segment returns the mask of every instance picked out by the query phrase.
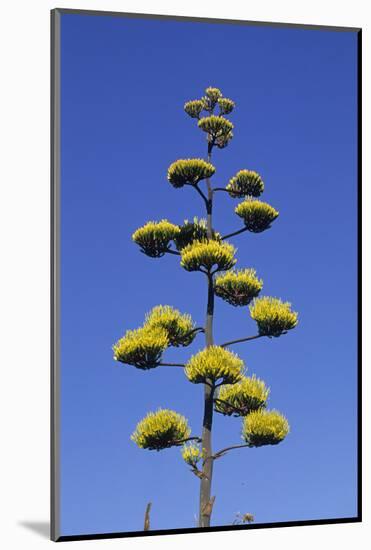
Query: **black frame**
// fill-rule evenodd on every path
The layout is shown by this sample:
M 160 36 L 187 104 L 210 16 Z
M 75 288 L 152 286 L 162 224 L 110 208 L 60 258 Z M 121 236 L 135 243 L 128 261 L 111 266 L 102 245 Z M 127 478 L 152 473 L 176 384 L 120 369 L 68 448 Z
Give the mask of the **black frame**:
M 51 11 L 51 430 L 50 434 L 51 444 L 51 493 L 50 538 L 56 542 L 162 535 L 247 530 L 254 529 L 353 523 L 362 522 L 362 29 L 354 27 L 342 27 L 306 24 L 280 23 L 225 19 L 104 11 L 56 8 Z M 357 437 L 357 515 L 353 517 L 317 520 L 289 521 L 285 522 L 193 528 L 120 532 L 78 535 L 60 535 L 59 510 L 60 485 L 59 480 L 59 427 L 60 423 L 59 402 L 60 377 L 59 362 L 60 340 L 59 331 L 60 293 L 60 241 L 60 213 L 59 209 L 60 185 L 60 18 L 61 14 L 80 14 L 117 17 L 188 21 L 192 22 L 225 23 L 239 25 L 301 28 L 312 30 L 349 31 L 357 33 L 357 215 L 357 347 L 357 418 L 358 422 Z

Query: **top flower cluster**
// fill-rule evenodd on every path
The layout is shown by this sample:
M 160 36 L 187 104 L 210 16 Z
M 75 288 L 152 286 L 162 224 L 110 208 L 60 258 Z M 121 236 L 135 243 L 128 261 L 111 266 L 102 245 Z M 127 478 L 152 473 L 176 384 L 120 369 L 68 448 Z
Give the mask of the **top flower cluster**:
M 200 99 L 192 100 L 185 103 L 184 110 L 190 117 L 198 119 L 198 124 L 199 128 L 208 134 L 209 147 L 217 146 L 218 148 L 222 148 L 226 147 L 233 136 L 233 124 L 222 115 L 227 115 L 233 111 L 235 104 L 231 99 L 223 97 L 221 92 L 218 88 L 208 87 L 205 91 L 205 96 Z M 200 116 L 204 110 L 208 114 L 205 116 Z M 213 111 L 218 108 L 217 114 Z

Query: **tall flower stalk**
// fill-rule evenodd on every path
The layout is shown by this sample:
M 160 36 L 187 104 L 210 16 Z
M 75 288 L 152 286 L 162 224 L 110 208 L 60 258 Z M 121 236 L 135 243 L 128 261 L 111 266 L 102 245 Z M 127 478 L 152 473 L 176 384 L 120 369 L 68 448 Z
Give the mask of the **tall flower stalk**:
M 213 150 L 225 148 L 233 138 L 233 124 L 226 116 L 234 110 L 236 104 L 217 88 L 208 87 L 203 98 L 185 102 L 184 109 L 189 116 L 197 120 L 198 128 L 206 134 L 206 158 L 180 159 L 170 165 L 167 176 L 170 184 L 176 189 L 188 186 L 195 190 L 204 204 L 206 219 L 185 220 L 180 226 L 165 220 L 148 222 L 133 233 L 133 240 L 148 257 L 157 258 L 170 254 L 179 257 L 181 267 L 190 272 L 195 270 L 204 274 L 207 291 L 205 325 L 197 326 L 189 314 L 184 314 L 168 305 L 159 305 L 146 315 L 143 326 L 127 332 L 113 347 L 115 360 L 145 370 L 163 366 L 183 368 L 188 381 L 204 386 L 204 405 L 201 436 L 191 436 L 191 430 L 185 417 L 174 411 L 163 409 L 148 413 L 138 424 L 131 438 L 140 448 L 159 451 L 174 446 L 180 446 L 183 459 L 200 483 L 198 524 L 202 529 L 210 526 L 215 498 L 212 494 L 212 486 L 214 462 L 233 450 L 279 444 L 289 433 L 289 423 L 279 411 L 266 409 L 270 389 L 254 375 L 248 378 L 245 364 L 230 348 L 238 344 L 264 337 L 281 337 L 298 324 L 298 314 L 291 309 L 291 304 L 274 297 L 258 297 L 264 284 L 253 268 L 233 269 L 236 262 L 234 246 L 225 240 L 245 232 L 258 233 L 268 230 L 279 214 L 275 208 L 259 199 L 265 188 L 261 176 L 253 170 L 242 168 L 223 187 L 213 186 L 212 182 L 216 169 L 212 163 Z M 251 317 L 257 324 L 258 333 L 215 345 L 213 333 L 215 295 L 234 307 L 247 307 Z M 235 209 L 237 216 L 243 220 L 243 226 L 223 236 L 213 228 L 214 197 L 217 192 L 225 192 L 229 198 L 242 200 Z M 213 421 L 214 411 L 225 416 L 242 417 L 241 444 L 231 444 L 215 452 L 212 445 Z M 186 364 L 165 362 L 163 355 L 168 347 L 187 347 L 203 332 L 206 346 L 191 357 Z M 149 511 L 147 505 L 145 527 L 149 529 Z

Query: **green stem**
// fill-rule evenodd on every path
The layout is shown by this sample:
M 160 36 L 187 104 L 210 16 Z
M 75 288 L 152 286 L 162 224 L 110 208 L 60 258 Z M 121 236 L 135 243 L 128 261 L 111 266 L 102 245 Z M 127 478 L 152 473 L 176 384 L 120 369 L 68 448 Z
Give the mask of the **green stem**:
M 250 445 L 248 444 L 238 444 L 240 445 L 235 445 L 227 447 L 223 449 L 222 449 L 216 453 L 210 458 L 215 459 L 216 459 L 222 456 L 231 450 L 248 447 L 250 447 Z
M 200 195 L 204 201 L 207 208 L 208 203 L 208 199 L 207 198 L 200 188 L 199 188 L 198 184 L 196 184 L 193 186 Z
M 224 240 L 231 237 L 235 236 L 242 233 L 249 230 L 248 229 L 246 226 L 241 229 L 226 235 L 222 237 L 222 240 Z
M 202 475 L 200 482 L 200 499 L 199 522 L 199 527 L 209 527 L 212 510 L 212 505 L 214 501 L 211 496 L 211 492 L 213 465 L 213 460 L 203 460 Z M 204 386 L 204 411 L 202 437 L 202 445 L 205 456 L 212 456 L 212 433 L 213 407 L 215 387 L 210 380 Z M 214 304 L 214 289 L 213 276 L 207 272 L 208 286 L 208 293 L 206 317 L 205 334 L 206 347 L 213 346 L 213 326 Z M 210 240 L 212 237 L 212 202 L 213 194 L 209 178 L 206 179 L 208 198 L 206 206 L 207 214 L 207 235 Z M 208 162 L 210 162 L 212 147 L 208 141 Z
M 243 338 L 230 341 L 229 341 L 219 346 L 223 348 L 237 343 L 241 343 L 243 342 L 252 340 L 260 338 L 264 336 L 263 334 L 259 334 L 257 335 L 251 336 Z
M 179 363 L 173 363 L 161 362 L 156 365 L 160 366 L 164 366 L 177 367 L 181 367 L 183 368 L 187 365 Z
M 207 190 L 207 200 L 206 204 L 207 216 L 207 233 L 208 239 L 212 239 L 212 217 L 213 195 L 213 191 L 211 185 L 210 178 L 206 178 Z M 208 153 L 207 160 L 210 164 L 211 159 L 212 147 L 210 140 L 208 143 Z
M 228 189 L 217 187 L 215 188 L 213 188 L 213 190 L 214 192 L 221 191 L 229 193 Z

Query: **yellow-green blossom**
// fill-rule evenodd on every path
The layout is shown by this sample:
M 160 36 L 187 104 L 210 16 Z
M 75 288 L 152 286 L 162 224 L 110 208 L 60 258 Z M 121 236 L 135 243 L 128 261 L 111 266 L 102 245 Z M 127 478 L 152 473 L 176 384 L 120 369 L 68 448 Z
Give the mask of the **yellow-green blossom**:
M 167 305 L 164 306 L 160 305 L 153 308 L 146 316 L 145 325 L 148 328 L 160 328 L 165 330 L 169 341 L 169 345 L 177 347 L 190 345 L 196 336 L 196 332 L 192 332 L 195 326 L 190 315 L 186 314 L 182 314 L 176 309 Z
M 160 327 L 143 327 L 136 330 L 129 330 L 113 347 L 114 355 L 114 359 L 123 363 L 131 365 L 144 370 L 156 367 L 159 363 L 163 352 L 169 345 L 169 340 L 167 331 Z
M 213 87 L 208 87 L 205 91 L 205 95 L 202 99 L 204 107 L 204 109 L 210 112 L 214 109 L 218 101 L 222 96 L 220 89 Z
M 200 114 L 204 108 L 204 104 L 203 100 L 192 100 L 187 102 L 184 104 L 184 108 L 185 112 L 191 117 L 194 118 L 199 118 Z
M 198 122 L 198 125 L 200 129 L 209 134 L 212 140 L 223 139 L 230 139 L 232 136 L 233 124 L 227 119 L 221 116 L 212 115 L 210 116 L 201 118 Z
M 169 248 L 171 240 L 175 238 L 179 234 L 180 230 L 178 226 L 171 223 L 165 219 L 159 222 L 151 221 L 145 224 L 144 226 L 137 229 L 132 236 L 133 241 L 140 246 L 142 252 L 151 257 L 157 258 L 163 256 Z
M 195 468 L 197 464 L 204 456 L 204 452 L 202 448 L 199 444 L 192 443 L 188 443 L 183 445 L 181 452 L 183 460 L 189 465 L 194 468 Z
M 238 197 L 248 196 L 259 197 L 264 190 L 264 184 L 262 179 L 258 173 L 254 171 L 244 169 L 239 171 L 234 177 L 232 177 L 226 187 L 231 197 L 237 198 Z
M 235 210 L 236 214 L 243 219 L 245 225 L 248 230 L 255 233 L 259 233 L 269 228 L 274 220 L 278 217 L 279 213 L 278 211 L 268 204 L 258 200 L 254 200 L 248 197 L 246 200 L 238 205 Z
M 289 330 L 293 329 L 298 323 L 298 313 L 293 311 L 292 311 L 290 302 L 282 302 L 280 299 L 271 297 L 261 297 L 254 300 L 254 301 L 250 306 L 250 312 L 251 316 L 257 323 L 259 331 L 259 334 L 272 337 L 277 337 Z
M 234 256 L 236 250 L 232 245 L 225 242 L 219 242 L 215 240 L 205 240 L 201 241 L 195 241 L 184 247 L 181 251 L 181 266 L 188 271 L 206 271 L 210 273 L 213 272 L 222 271 L 230 269 L 237 261 Z
M 202 241 L 207 240 L 207 224 L 205 219 L 198 220 L 196 216 L 192 222 L 185 220 L 183 225 L 179 226 L 180 231 L 174 240 L 176 247 L 179 251 L 189 244 L 195 241 Z M 213 239 L 220 242 L 221 238 L 220 234 L 214 231 L 213 232 Z
M 191 358 L 186 365 L 185 372 L 188 379 L 194 383 L 204 383 L 206 380 L 215 383 L 219 380 L 221 384 L 233 384 L 239 381 L 242 377 L 244 369 L 244 363 L 236 354 L 219 346 L 210 346 L 199 352 Z
M 244 306 L 249 304 L 253 298 L 257 296 L 261 290 L 264 282 L 256 277 L 256 271 L 253 269 L 243 269 L 241 270 L 233 270 L 222 274 L 216 277 L 215 282 L 215 294 L 232 305 L 237 306 Z
M 210 163 L 198 158 L 192 159 L 180 159 L 171 164 L 169 168 L 167 177 L 169 182 L 176 188 L 179 188 L 187 184 L 190 185 L 197 185 L 199 181 L 211 177 L 215 172 L 215 167 Z
M 219 98 L 217 102 L 219 106 L 221 115 L 228 114 L 232 112 L 235 106 L 235 104 L 231 99 L 225 98 Z
M 242 437 L 251 447 L 257 447 L 265 445 L 274 445 L 280 443 L 288 434 L 290 430 L 289 424 L 287 420 L 282 414 L 275 410 L 268 411 L 263 409 L 251 412 L 248 416 L 246 416 L 243 422 Z
M 215 401 L 215 411 L 226 415 L 241 416 L 245 416 L 253 411 L 266 407 L 269 391 L 264 382 L 253 375 L 252 377 L 243 377 L 238 383 L 231 385 L 223 385 L 220 389 L 219 393 Z
M 184 440 L 190 437 L 191 430 L 185 417 L 171 410 L 165 409 L 160 409 L 155 412 L 151 412 L 137 424 L 135 431 L 130 438 L 141 448 L 153 450 L 159 450 L 174 446 L 178 446 L 182 444 Z

